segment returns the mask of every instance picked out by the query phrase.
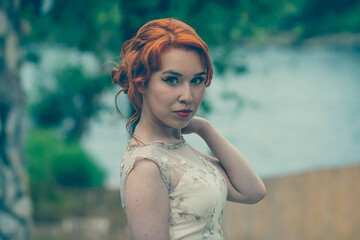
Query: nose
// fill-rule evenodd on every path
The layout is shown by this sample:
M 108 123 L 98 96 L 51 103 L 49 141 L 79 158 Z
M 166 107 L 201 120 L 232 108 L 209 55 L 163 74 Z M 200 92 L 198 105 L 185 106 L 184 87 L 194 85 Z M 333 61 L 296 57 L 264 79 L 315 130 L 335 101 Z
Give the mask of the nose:
M 179 102 L 186 104 L 188 104 L 192 103 L 193 99 L 193 97 L 192 90 L 190 84 L 186 83 L 182 86 L 181 91 L 179 98 L 178 97 Z

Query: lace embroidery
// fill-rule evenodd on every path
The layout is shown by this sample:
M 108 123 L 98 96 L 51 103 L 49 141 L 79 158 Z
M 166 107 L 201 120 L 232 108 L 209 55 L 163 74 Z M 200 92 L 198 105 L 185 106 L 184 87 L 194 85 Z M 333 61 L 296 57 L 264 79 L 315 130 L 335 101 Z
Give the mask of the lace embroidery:
M 149 146 L 149 145 L 153 145 L 161 147 L 163 147 L 170 150 L 177 149 L 178 149 L 185 146 L 186 144 L 185 140 L 182 135 L 181 137 L 181 141 L 180 142 L 172 143 L 168 143 L 161 141 L 153 141 L 146 143 L 142 145 L 136 144 L 130 144 L 131 139 L 130 141 L 129 139 L 127 146 L 126 147 L 126 151 L 129 151 L 135 148 Z

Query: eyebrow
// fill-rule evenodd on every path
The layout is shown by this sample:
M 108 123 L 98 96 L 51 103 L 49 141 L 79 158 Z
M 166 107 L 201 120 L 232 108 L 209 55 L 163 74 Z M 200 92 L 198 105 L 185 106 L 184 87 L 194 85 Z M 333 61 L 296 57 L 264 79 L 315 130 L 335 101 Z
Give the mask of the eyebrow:
M 168 70 L 162 73 L 163 74 L 170 74 L 178 76 L 183 76 L 182 74 L 177 72 L 173 70 Z M 200 72 L 195 74 L 193 75 L 195 76 L 199 76 L 204 75 L 207 73 L 205 72 Z

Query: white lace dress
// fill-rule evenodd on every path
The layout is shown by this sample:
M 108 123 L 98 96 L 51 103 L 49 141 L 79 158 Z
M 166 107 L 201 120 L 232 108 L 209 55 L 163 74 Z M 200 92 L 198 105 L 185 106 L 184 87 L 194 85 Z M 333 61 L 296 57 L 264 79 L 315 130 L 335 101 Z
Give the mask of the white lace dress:
M 194 240 L 206 239 L 209 240 L 224 240 L 221 228 L 222 216 L 227 194 L 227 188 L 225 180 L 218 169 L 211 163 L 209 159 L 203 157 L 182 139 L 181 143 L 169 144 L 162 142 L 151 142 L 141 146 L 128 144 L 124 155 L 121 161 L 120 182 L 120 188 L 122 203 L 125 211 L 124 201 L 125 185 L 128 175 L 130 174 L 136 160 L 142 158 L 155 162 L 158 166 L 160 170 L 161 176 L 168 188 L 170 202 L 169 229 L 171 240 L 179 239 Z M 179 179 L 179 175 L 181 177 L 176 186 L 173 186 L 174 179 Z

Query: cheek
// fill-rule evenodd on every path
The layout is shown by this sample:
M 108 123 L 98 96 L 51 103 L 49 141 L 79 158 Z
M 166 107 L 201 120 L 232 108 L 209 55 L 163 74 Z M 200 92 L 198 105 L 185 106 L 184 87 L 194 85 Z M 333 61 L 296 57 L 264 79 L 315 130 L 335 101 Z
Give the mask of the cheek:
M 160 93 L 159 91 L 155 97 L 159 100 L 158 101 L 164 105 L 170 105 L 174 103 L 174 100 L 176 100 L 176 94 L 174 92 L 166 91 L 161 91 Z
M 205 92 L 205 88 L 203 88 L 199 89 L 196 93 L 195 97 L 195 101 L 199 104 L 201 103 L 204 97 Z
M 154 91 L 152 95 L 151 102 L 155 104 L 156 106 L 160 108 L 167 107 L 171 106 L 176 100 L 176 95 L 174 92 L 166 90 L 157 89 L 157 91 Z

